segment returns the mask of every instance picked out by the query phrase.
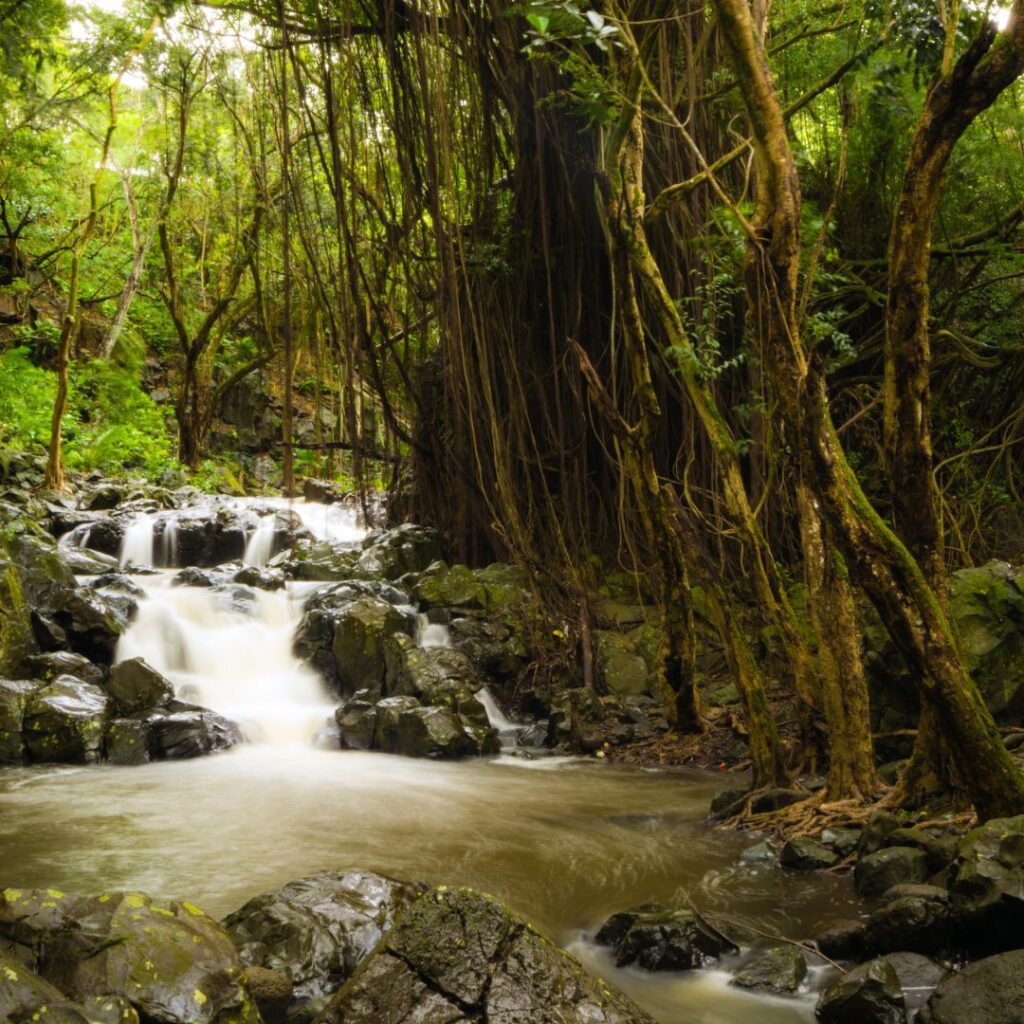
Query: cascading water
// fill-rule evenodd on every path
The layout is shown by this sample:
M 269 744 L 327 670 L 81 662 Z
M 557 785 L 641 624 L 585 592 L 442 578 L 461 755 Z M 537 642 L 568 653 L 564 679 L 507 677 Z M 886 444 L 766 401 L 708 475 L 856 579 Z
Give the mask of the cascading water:
M 449 627 L 443 623 L 431 623 L 426 613 L 418 613 L 416 639 L 418 646 L 426 648 L 435 647 L 451 648 L 451 639 Z
M 149 514 L 140 514 L 126 528 L 123 535 L 119 560 L 121 566 L 132 565 L 142 567 L 151 567 L 154 563 L 154 517 Z
M 239 724 L 247 740 L 275 745 L 309 743 L 329 718 L 334 708 L 318 676 L 292 654 L 292 635 L 300 604 L 284 589 L 268 593 L 232 584 L 214 588 L 175 586 L 169 573 L 145 580 L 145 597 L 140 603 L 136 618 L 118 645 L 117 660 L 140 656 L 171 680 L 180 699 L 210 708 Z
M 265 516 L 258 519 L 248 538 L 243 557 L 244 564 L 261 568 L 265 566 L 270 559 L 273 552 L 273 548 L 275 532 L 275 520 L 273 516 Z

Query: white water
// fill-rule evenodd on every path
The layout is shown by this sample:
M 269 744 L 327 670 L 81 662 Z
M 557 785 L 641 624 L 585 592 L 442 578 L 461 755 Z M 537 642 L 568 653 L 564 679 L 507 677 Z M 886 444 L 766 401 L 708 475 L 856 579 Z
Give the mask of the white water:
M 248 538 L 243 557 L 243 564 L 263 568 L 272 557 L 275 532 L 275 517 L 271 515 L 259 519 Z
M 174 683 L 178 697 L 214 710 L 239 724 L 247 740 L 279 746 L 310 743 L 332 715 L 334 707 L 318 675 L 292 655 L 292 635 L 302 605 L 286 590 L 268 592 L 233 586 L 225 590 L 171 585 L 170 574 L 141 579 L 146 592 L 133 623 L 118 643 L 117 660 L 140 656 Z
M 451 648 L 450 630 L 446 624 L 430 623 L 425 613 L 417 613 L 417 621 L 416 642 L 419 647 L 426 648 L 434 647 Z
M 155 517 L 147 513 L 142 513 L 125 530 L 122 540 L 119 562 L 123 566 L 129 564 L 141 567 L 148 567 L 154 565 L 154 527 Z

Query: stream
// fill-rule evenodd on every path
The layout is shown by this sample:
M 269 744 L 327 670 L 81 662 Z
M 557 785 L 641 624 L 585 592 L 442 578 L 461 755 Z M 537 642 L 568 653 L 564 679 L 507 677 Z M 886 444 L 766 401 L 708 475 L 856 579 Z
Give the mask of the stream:
M 118 658 L 141 656 L 171 679 L 182 698 L 206 705 L 238 722 L 248 742 L 229 752 L 194 760 L 120 766 L 13 768 L 0 773 L 0 861 L 5 885 L 87 892 L 137 888 L 159 898 L 189 899 L 219 918 L 253 896 L 320 869 L 363 867 L 411 880 L 469 885 L 499 897 L 592 969 L 617 984 L 664 1024 L 790 1024 L 813 1021 L 813 994 L 782 1000 L 729 987 L 727 969 L 676 974 L 621 970 L 588 938 L 610 914 L 637 904 L 686 896 L 701 910 L 794 938 L 807 938 L 833 920 L 858 914 L 849 880 L 816 873 L 796 873 L 743 862 L 739 856 L 757 837 L 712 830 L 705 823 L 709 800 L 730 780 L 718 774 L 619 767 L 591 758 L 520 758 L 507 752 L 493 759 L 445 762 L 328 748 L 325 727 L 335 705 L 316 674 L 291 654 L 292 631 L 315 584 L 294 584 L 275 592 L 172 586 L 173 569 L 134 576 L 145 593 L 133 624 L 119 642 Z M 361 538 L 351 514 L 295 502 L 294 507 L 315 535 L 355 543 Z M 154 553 L 152 528 L 139 521 L 125 539 L 133 566 L 173 562 L 173 550 Z M 245 561 L 265 564 L 273 536 L 255 521 Z M 491 721 L 506 737 L 513 726 L 486 694 Z M 419 643 L 444 644 L 443 630 L 421 628 Z M 812 970 L 811 988 L 822 978 Z

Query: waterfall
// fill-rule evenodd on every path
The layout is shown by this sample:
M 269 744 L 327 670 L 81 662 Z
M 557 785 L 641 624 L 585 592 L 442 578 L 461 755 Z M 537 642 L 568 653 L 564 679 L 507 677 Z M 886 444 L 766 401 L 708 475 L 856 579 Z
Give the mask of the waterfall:
M 151 567 L 154 563 L 154 516 L 147 514 L 140 514 L 128 526 L 125 530 L 122 538 L 119 560 L 120 565 L 132 564 L 141 567 Z
M 502 748 L 508 749 L 517 747 L 520 735 L 529 727 L 513 721 L 505 716 L 489 688 L 485 685 L 474 694 L 484 707 L 489 723 L 498 733 Z
M 163 531 L 161 535 L 161 564 L 165 566 L 176 566 L 178 561 L 178 539 L 179 521 L 177 515 L 171 514 L 165 518 Z
M 418 646 L 423 648 L 436 647 L 451 648 L 451 640 L 449 627 L 445 624 L 431 623 L 425 613 L 417 613 L 417 620 L 416 641 Z
M 92 523 L 84 523 L 75 527 L 60 538 L 58 544 L 62 547 L 77 547 L 86 548 L 89 546 L 89 542 L 93 525 Z
M 248 537 L 243 557 L 244 564 L 261 568 L 265 566 L 273 553 L 273 546 L 276 528 L 275 517 L 272 515 L 259 518 Z
M 180 699 L 208 707 L 239 724 L 247 740 L 275 745 L 309 743 L 330 717 L 334 706 L 324 689 L 320 677 L 292 654 L 292 634 L 301 605 L 286 589 L 267 592 L 236 586 L 205 588 L 171 585 L 171 576 L 145 577 L 145 598 L 140 601 L 137 616 L 118 644 L 117 660 L 139 656 L 171 680 Z

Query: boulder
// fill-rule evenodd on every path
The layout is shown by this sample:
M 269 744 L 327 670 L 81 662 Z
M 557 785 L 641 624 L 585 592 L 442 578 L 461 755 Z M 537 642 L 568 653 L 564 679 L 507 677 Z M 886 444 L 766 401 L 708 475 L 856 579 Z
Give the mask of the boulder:
M 121 996 L 152 1024 L 258 1024 L 258 1015 L 243 984 L 241 962 L 228 936 L 218 924 L 190 903 L 158 904 L 144 894 L 128 892 L 84 898 L 47 893 L 48 899 L 41 901 L 39 893 L 27 893 L 29 907 L 51 902 L 63 927 L 45 932 L 45 940 L 38 943 L 39 974 L 70 998 L 79 1002 L 94 996 Z
M 111 670 L 107 690 L 119 710 L 126 715 L 146 711 L 166 705 L 174 696 L 174 685 L 139 656 L 116 663 Z
M 865 926 L 861 921 L 847 919 L 837 921 L 817 936 L 816 944 L 820 951 L 830 958 L 840 960 L 849 960 L 858 958 L 864 952 Z
M 861 830 L 851 828 L 826 828 L 820 835 L 820 842 L 836 853 L 838 857 L 845 858 L 856 850 L 860 840 Z
M 155 760 L 191 758 L 231 748 L 242 741 L 241 734 L 236 724 L 210 710 L 172 699 L 166 706 L 143 714 L 139 719 L 146 727 L 149 756 Z
M 653 1024 L 653 1019 L 619 992 L 591 977 L 573 957 L 552 945 L 493 899 L 465 889 L 432 889 L 411 906 L 318 1018 L 319 1024 L 420 1024 L 477 1020 L 500 1024 L 519 1024 L 547 1022 L 562 1024 Z
M 918 953 L 904 951 L 887 954 L 884 958 L 896 971 L 908 1010 L 917 1010 L 925 1003 L 932 992 L 948 972 L 936 962 Z
M 636 642 L 632 635 L 610 630 L 596 630 L 595 635 L 597 642 L 596 660 L 599 677 L 607 692 L 617 697 L 625 698 L 652 693 L 652 675 L 647 662 L 637 648 Z
M 414 627 L 414 615 L 411 608 L 400 609 L 395 606 L 407 600 L 407 594 L 387 585 L 357 582 L 333 585 L 317 591 L 308 599 L 296 633 L 294 647 L 296 655 L 310 662 L 325 678 L 328 684 L 343 696 L 349 696 L 361 689 L 368 689 L 375 700 L 383 695 L 386 672 L 385 641 L 396 632 L 411 635 Z
M 993 819 L 971 831 L 961 842 L 953 870 L 950 893 L 957 940 L 972 953 L 997 952 L 1021 947 L 1024 943 L 1024 814 L 1013 818 Z
M 424 705 L 446 708 L 471 720 L 478 725 L 486 726 L 488 722 L 486 711 L 476 695 L 482 684 L 474 666 L 466 655 L 448 647 L 419 647 L 406 634 L 394 634 L 385 642 L 386 690 L 389 696 L 413 695 Z
M 324 582 L 358 580 L 367 576 L 358 565 L 360 550 L 351 543 L 325 540 L 307 540 L 298 542 L 289 552 L 280 554 L 272 560 L 271 565 L 287 572 L 290 577 L 298 580 Z
M 929 870 L 933 873 L 939 872 L 950 865 L 956 856 L 958 848 L 958 840 L 951 836 L 936 836 L 918 828 L 899 828 L 892 832 L 886 845 L 893 846 L 907 846 L 922 850 L 927 854 Z
M 408 573 L 419 573 L 441 557 L 438 536 L 435 530 L 406 523 L 369 539 L 357 562 L 358 567 L 369 577 L 394 580 Z
M 728 788 L 720 791 L 713 797 L 709 806 L 709 816 L 714 820 L 722 820 L 731 816 L 739 811 L 750 792 L 748 788 Z
M 27 658 L 39 649 L 32 626 L 30 606 L 23 589 L 20 576 L 14 564 L 0 555 L 0 608 L 3 612 L 0 616 L 0 676 L 14 676 L 20 674 L 21 666 Z
M 377 712 L 375 704 L 371 701 L 362 699 L 357 695 L 336 710 L 335 717 L 340 733 L 340 740 L 342 748 L 361 750 L 368 750 L 373 748 L 377 722 Z
M 787 841 L 781 851 L 781 863 L 783 867 L 795 870 L 818 870 L 832 867 L 838 862 L 839 858 L 835 852 L 821 843 L 809 838 L 798 838 Z
M 791 994 L 797 991 L 807 975 L 807 963 L 799 950 L 791 946 L 782 946 L 770 949 L 757 951 L 743 964 L 731 980 L 732 985 L 743 988 L 780 994 Z
M 90 1024 L 83 1011 L 76 1011 L 56 988 L 35 974 L 19 961 L 0 951 L 0 1020 L 14 1024 L 36 1020 L 43 1022 L 42 1010 L 48 1006 L 59 1008 L 60 1017 L 47 1016 L 49 1021 L 61 1020 L 65 1024 Z
M 779 864 L 779 855 L 772 843 L 767 840 L 763 840 L 742 851 L 739 858 L 742 863 L 754 865 L 773 866 Z
M 832 983 L 820 997 L 815 1009 L 817 1019 L 823 1024 L 907 1024 L 906 1006 L 899 978 L 893 966 L 884 959 L 876 959 L 852 969 Z
M 128 718 L 115 718 L 108 722 L 105 730 L 104 745 L 107 760 L 116 765 L 129 766 L 143 764 L 149 761 L 150 736 L 145 722 Z
M 103 734 L 109 703 L 106 693 L 98 687 L 70 676 L 60 676 L 54 682 L 35 691 L 25 705 L 22 736 L 29 759 L 36 762 L 93 763 L 101 759 L 103 748 Z
M 497 682 L 515 680 L 529 661 L 530 654 L 529 645 L 522 639 L 518 616 L 513 622 L 502 622 L 475 616 L 454 618 L 450 625 L 451 642 L 453 647 L 466 655 L 481 674 Z
M 890 837 L 901 825 L 900 821 L 894 814 L 884 811 L 874 811 L 870 815 L 864 828 L 861 832 L 857 848 L 858 857 L 862 858 L 891 844 Z
M 22 735 L 24 715 L 31 698 L 41 687 L 40 683 L 23 680 L 0 680 L 0 764 L 18 764 L 26 759 L 27 753 Z
M 106 675 L 103 669 L 83 656 L 69 651 L 57 651 L 30 656 L 23 664 L 23 671 L 34 679 L 51 682 L 61 675 L 69 675 L 95 685 L 102 685 Z
M 595 937 L 596 943 L 612 947 L 616 965 L 620 967 L 634 965 L 650 971 L 672 971 L 691 970 L 712 965 L 724 954 L 737 952 L 736 945 L 689 907 L 649 904 L 613 915 L 601 927 Z
M 899 885 L 889 889 L 887 902 L 871 914 L 865 926 L 865 946 L 874 953 L 887 953 L 909 950 L 921 953 L 939 952 L 949 946 L 951 917 L 948 892 L 938 887 L 923 885 Z
M 969 964 L 959 973 L 951 975 L 941 982 L 919 1014 L 917 1021 L 922 1024 L 1024 1024 L 1024 948 L 994 956 Z
M 334 993 L 371 951 L 391 927 L 397 914 L 419 896 L 419 887 L 365 870 L 325 871 L 291 882 L 279 889 L 257 896 L 223 921 L 245 964 L 278 972 L 290 979 L 296 1000 L 303 1001 Z
M 395 738 L 395 746 L 389 751 L 412 757 L 425 757 L 435 759 L 451 759 L 497 753 L 499 746 L 496 733 L 492 730 L 482 730 L 480 737 L 469 730 L 455 712 L 439 707 L 419 707 L 403 710 L 399 716 Z
M 860 858 L 854 868 L 854 879 L 856 891 L 863 896 L 881 895 L 895 884 L 923 882 L 931 875 L 928 865 L 928 856 L 923 850 L 904 846 L 886 847 Z

